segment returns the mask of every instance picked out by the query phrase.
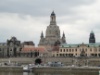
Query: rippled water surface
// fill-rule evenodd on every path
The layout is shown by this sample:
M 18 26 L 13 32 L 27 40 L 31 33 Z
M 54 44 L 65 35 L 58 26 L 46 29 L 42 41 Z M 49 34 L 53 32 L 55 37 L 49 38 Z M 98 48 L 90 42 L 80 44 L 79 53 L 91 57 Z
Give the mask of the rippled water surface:
M 29 72 L 31 73 L 25 72 L 0 72 L 0 75 L 100 75 L 98 71 L 98 73 L 94 72 L 82 73 L 81 72 L 77 73 L 35 73 Z

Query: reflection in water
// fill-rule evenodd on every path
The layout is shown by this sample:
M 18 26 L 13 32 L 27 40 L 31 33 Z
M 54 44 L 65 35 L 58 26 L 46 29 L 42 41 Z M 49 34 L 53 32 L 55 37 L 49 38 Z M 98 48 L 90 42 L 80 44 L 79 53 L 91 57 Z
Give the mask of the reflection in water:
M 23 75 L 34 75 L 34 73 L 30 72 L 23 72 Z
M 29 73 L 27 72 L 23 72 L 23 75 L 29 75 Z
M 21 72 L 0 72 L 0 75 L 23 75 L 23 73 Z
M 74 73 L 62 73 L 64 74 L 56 73 L 35 73 L 29 72 L 31 73 L 27 72 L 0 72 L 0 75 L 99 75 L 99 71 L 97 74 L 97 72 L 93 72 L 83 73 L 84 72 L 80 73 L 82 72 L 76 73 L 72 74 Z

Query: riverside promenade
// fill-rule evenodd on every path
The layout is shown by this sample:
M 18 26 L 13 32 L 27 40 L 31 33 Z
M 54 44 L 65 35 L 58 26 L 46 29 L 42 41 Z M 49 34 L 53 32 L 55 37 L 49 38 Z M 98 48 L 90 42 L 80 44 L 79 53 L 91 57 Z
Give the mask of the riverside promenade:
M 43 64 L 47 64 L 49 62 L 55 62 L 59 61 L 66 65 L 66 66 L 75 64 L 75 59 L 76 59 L 78 58 L 65 57 L 67 58 L 63 57 L 43 57 L 39 58 L 41 59 Z M 14 63 L 27 64 L 31 64 L 36 62 L 34 61 L 38 58 L 31 57 L 33 58 L 21 57 L 18 57 L 14 58 L 0 58 L 0 63 L 5 62 L 9 62 L 10 59 L 10 62 Z M 100 66 L 100 58 L 87 58 L 88 62 L 88 65 L 91 66 Z
M 98 65 L 100 65 L 100 58 L 88 58 L 88 62 L 89 60 L 88 65 L 91 66 L 95 66 L 97 67 L 92 68 L 84 67 L 85 68 L 79 67 L 81 68 L 73 67 L 36 67 L 32 69 L 32 72 L 39 73 L 44 73 L 48 72 L 53 73 L 67 73 L 65 74 L 69 73 L 67 74 L 74 73 L 72 74 L 82 73 L 80 74 L 85 73 L 86 74 L 87 72 L 87 75 L 90 75 L 90 72 L 95 75 L 99 75 L 98 74 L 100 70 L 100 67 L 99 69 Z M 32 57 L 32 58 L 19 57 L 15 58 L 0 58 L 0 63 L 5 62 L 9 62 L 9 59 L 11 63 L 15 63 L 26 64 L 34 63 L 34 62 L 37 58 Z M 46 63 L 51 61 L 51 62 L 55 61 L 59 61 L 66 65 L 67 66 L 75 64 L 73 62 L 73 60 L 77 58 L 66 58 L 62 57 L 64 58 L 60 57 L 59 58 L 55 57 L 43 57 L 45 58 L 42 57 L 41 59 L 43 64 L 47 64 Z M 21 67 L 14 67 L 8 66 L 10 67 L 6 66 L 8 67 L 0 67 L 0 72 L 4 71 L 7 72 L 5 71 L 18 72 L 23 72 L 23 67 L 19 66 Z

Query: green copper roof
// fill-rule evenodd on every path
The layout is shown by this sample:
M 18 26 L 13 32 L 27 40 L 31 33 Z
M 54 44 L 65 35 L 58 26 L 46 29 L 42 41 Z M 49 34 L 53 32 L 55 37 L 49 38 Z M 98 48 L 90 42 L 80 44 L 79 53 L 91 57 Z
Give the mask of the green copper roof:
M 80 44 L 61 44 L 60 48 L 61 47 L 77 47 L 81 46 L 82 44 L 84 45 L 86 45 L 88 47 L 100 47 L 100 43 L 93 43 L 85 44 L 84 43 Z
M 90 32 L 94 34 L 94 32 L 92 31 Z

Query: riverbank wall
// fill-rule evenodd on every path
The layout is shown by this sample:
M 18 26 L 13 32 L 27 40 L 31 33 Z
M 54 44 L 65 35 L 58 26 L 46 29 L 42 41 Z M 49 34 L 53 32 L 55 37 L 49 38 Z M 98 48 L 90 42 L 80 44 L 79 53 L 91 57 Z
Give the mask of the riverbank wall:
M 40 59 L 41 59 L 43 64 L 47 64 L 49 62 L 55 62 L 59 61 L 66 65 L 71 65 L 75 64 L 75 59 L 76 59 L 78 58 L 74 58 L 68 57 L 70 58 L 66 57 L 68 58 L 62 57 L 40 57 Z M 10 62 L 14 63 L 18 63 L 25 64 L 35 63 L 35 60 L 38 59 L 33 57 L 31 58 L 21 57 L 18 57 L 14 58 L 0 58 L 0 63 L 5 62 L 9 62 L 10 59 Z M 100 58 L 89 58 L 85 59 L 88 60 L 88 65 L 91 66 L 100 66 Z M 83 61 L 82 60 L 82 62 L 83 62 Z M 87 62 L 86 63 L 87 65 Z
M 23 72 L 23 68 L 21 67 L 14 67 L 8 66 L 10 67 L 7 66 L 5 67 L 0 67 L 0 72 L 11 72 L 9 71 L 14 72 Z
M 55 67 L 57 68 L 53 67 L 49 67 L 51 68 L 33 68 L 33 72 L 36 73 L 59 73 L 63 74 L 61 73 L 68 74 L 66 73 L 71 74 L 69 73 L 74 74 L 75 74 L 79 73 L 77 74 L 81 73 L 82 75 L 82 73 L 89 74 L 90 73 L 95 74 L 99 74 L 99 71 L 100 69 L 94 68 L 95 69 L 91 68 L 92 69 L 88 68 L 59 68 Z
M 70 74 L 79 74 L 80 72 L 80 74 L 84 73 L 88 75 L 89 75 L 89 73 L 95 74 L 95 75 L 99 74 L 100 68 L 81 68 L 67 67 L 68 68 L 60 67 L 34 67 L 32 70 L 33 73 L 59 73 L 64 74 L 62 73 L 67 74 L 68 72 L 68 74 L 72 73 Z M 23 68 L 21 67 L 11 67 L 5 66 L 7 67 L 0 67 L 0 72 L 23 72 Z

